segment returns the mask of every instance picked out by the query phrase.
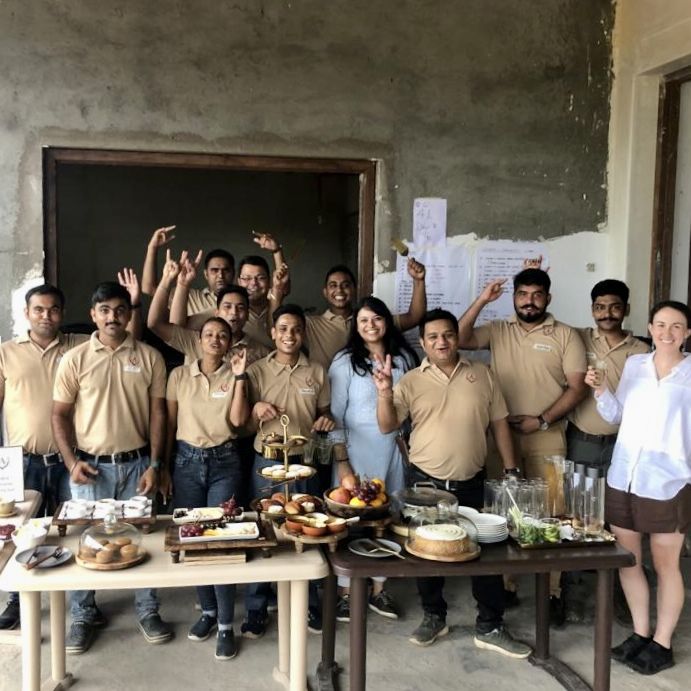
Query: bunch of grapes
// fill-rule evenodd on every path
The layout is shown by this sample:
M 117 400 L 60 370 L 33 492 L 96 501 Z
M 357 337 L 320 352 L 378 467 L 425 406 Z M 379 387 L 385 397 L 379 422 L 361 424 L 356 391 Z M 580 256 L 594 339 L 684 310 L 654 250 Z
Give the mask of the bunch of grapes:
M 241 511 L 237 504 L 234 494 L 231 498 L 223 502 L 219 506 L 223 510 L 224 516 L 231 518 L 240 515 Z
M 376 498 L 379 493 L 379 488 L 376 483 L 364 480 L 360 482 L 353 492 L 354 496 L 368 504 Z
M 204 527 L 199 524 L 189 524 L 181 526 L 180 531 L 180 535 L 182 538 L 201 537 L 204 531 Z

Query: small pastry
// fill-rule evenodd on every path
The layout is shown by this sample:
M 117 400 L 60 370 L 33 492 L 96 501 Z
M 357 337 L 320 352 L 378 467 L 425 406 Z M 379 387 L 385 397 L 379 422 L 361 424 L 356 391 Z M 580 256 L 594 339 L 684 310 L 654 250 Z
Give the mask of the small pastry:
M 109 563 L 113 561 L 114 555 L 112 551 L 106 549 L 102 549 L 96 553 L 96 557 L 95 558 L 97 563 L 105 564 Z

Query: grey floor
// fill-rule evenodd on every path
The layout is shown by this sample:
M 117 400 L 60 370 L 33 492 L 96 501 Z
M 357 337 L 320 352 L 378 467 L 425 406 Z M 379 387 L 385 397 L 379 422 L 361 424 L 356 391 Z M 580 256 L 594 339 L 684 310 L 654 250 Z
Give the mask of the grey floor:
M 219 690 L 258 691 L 282 688 L 270 678 L 277 655 L 275 621 L 265 637 L 258 641 L 242 640 L 239 654 L 234 660 L 221 662 L 214 660 L 214 639 L 195 644 L 186 638 L 187 629 L 196 619 L 193 591 L 186 589 L 161 590 L 162 615 L 176 626 L 176 639 L 167 645 L 149 646 L 136 630 L 130 595 L 119 591 L 99 594 L 99 603 L 111 622 L 108 628 L 100 633 L 91 650 L 83 656 L 67 658 L 68 668 L 78 680 L 73 689 L 80 691 L 102 690 L 135 691 L 154 689 L 165 691 Z M 554 691 L 563 688 L 542 670 L 525 661 L 517 661 L 474 648 L 472 641 L 473 604 L 467 579 L 455 579 L 447 583 L 445 594 L 450 606 L 448 622 L 452 627 L 450 634 L 427 649 L 414 646 L 406 639 L 422 617 L 412 581 L 391 580 L 388 587 L 405 611 L 401 619 L 392 622 L 372 613 L 368 618 L 368 665 L 367 688 L 376 691 L 445 691 L 455 689 L 503 691 Z M 689 586 L 691 559 L 683 559 L 687 588 L 687 602 L 674 642 L 677 666 L 654 677 L 642 677 L 613 661 L 612 668 L 612 690 L 671 691 L 691 688 L 691 611 Z M 571 624 L 561 631 L 551 633 L 552 651 L 586 680 L 592 680 L 592 650 L 593 632 L 591 624 Z M 521 581 L 521 606 L 506 613 L 507 626 L 518 637 L 530 643 L 533 639 L 534 604 L 531 578 Z M 21 688 L 21 647 L 2 645 L 0 649 L 0 689 L 14 691 Z M 347 624 L 338 624 L 336 656 L 343 668 L 339 688 L 348 689 Z M 320 656 L 321 636 L 309 635 L 310 688 L 317 689 L 314 674 Z M 48 616 L 44 606 L 43 629 L 46 636 L 42 649 L 44 679 L 49 669 Z M 612 639 L 617 643 L 629 634 L 627 630 L 615 622 Z M 239 622 L 244 610 L 239 603 L 235 620 Z M 583 592 L 590 592 L 586 574 Z M 241 591 L 236 601 L 242 603 Z

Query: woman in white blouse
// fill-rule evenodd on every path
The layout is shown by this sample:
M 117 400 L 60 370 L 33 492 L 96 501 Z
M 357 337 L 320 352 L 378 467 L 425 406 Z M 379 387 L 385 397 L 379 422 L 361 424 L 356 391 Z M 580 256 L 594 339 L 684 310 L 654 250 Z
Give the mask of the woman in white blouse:
M 606 517 L 620 544 L 636 556 L 636 566 L 620 570 L 620 579 L 633 620 L 634 633 L 612 651 L 612 656 L 642 674 L 654 674 L 674 664 L 671 640 L 684 604 L 684 587 L 679 562 L 685 534 L 691 523 L 691 359 L 683 351 L 685 341 L 691 336 L 691 310 L 681 302 L 665 301 L 652 308 L 648 327 L 655 349 L 649 354 L 632 356 L 627 360 L 616 394 L 609 391 L 596 370 L 589 368 L 585 381 L 595 390 L 598 411 L 605 421 L 621 425 L 607 478 Z M 641 546 L 642 534 L 649 534 L 652 556 L 657 578 L 657 625 L 651 637 L 649 610 L 650 590 L 642 567 Z

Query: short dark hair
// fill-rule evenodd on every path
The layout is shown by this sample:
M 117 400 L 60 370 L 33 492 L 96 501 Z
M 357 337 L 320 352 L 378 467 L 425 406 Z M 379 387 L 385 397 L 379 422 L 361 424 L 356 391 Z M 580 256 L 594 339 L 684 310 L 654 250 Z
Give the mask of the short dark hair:
M 272 313 L 272 324 L 275 326 L 279 318 L 284 315 L 292 315 L 297 317 L 301 320 L 303 327 L 306 327 L 306 318 L 303 310 L 299 305 L 289 303 L 280 306 Z
M 652 323 L 656 314 L 661 310 L 665 308 L 671 308 L 680 312 L 685 316 L 687 323 L 687 327 L 691 327 L 691 309 L 685 304 L 679 301 L 671 300 L 667 300 L 656 303 L 651 309 L 649 317 L 649 323 Z
M 336 273 L 343 273 L 347 275 L 355 286 L 357 283 L 356 279 L 352 271 L 346 265 L 340 264 L 331 267 L 326 273 L 324 283 L 326 286 L 330 277 L 330 276 Z
M 551 281 L 547 272 L 540 269 L 533 268 L 529 268 L 523 270 L 514 276 L 513 282 L 514 286 L 514 292 L 521 286 L 537 285 L 544 289 L 546 293 L 550 293 Z
M 263 268 L 266 272 L 269 277 L 271 276 L 271 272 L 268 264 L 264 258 L 258 255 L 249 255 L 242 258 L 238 266 L 238 275 L 240 275 L 242 268 L 246 265 L 259 266 Z
M 456 331 L 458 328 L 458 320 L 451 312 L 438 308 L 436 308 L 425 313 L 419 324 L 419 332 L 420 338 L 424 338 L 425 328 L 426 324 L 433 321 L 442 320 L 449 322 Z
M 60 304 L 61 308 L 64 308 L 65 304 L 65 297 L 63 291 L 51 284 L 47 284 L 40 285 L 28 290 L 25 296 L 26 305 L 29 306 L 30 301 L 33 296 L 38 295 L 42 296 L 44 295 L 56 297 Z
M 131 300 L 130 295 L 126 288 L 115 282 L 110 281 L 99 283 L 96 287 L 91 298 L 91 306 L 95 307 L 97 303 L 102 303 L 114 299 L 121 299 L 125 301 L 129 309 L 131 309 Z
M 235 261 L 233 255 L 227 251 L 223 249 L 218 248 L 208 252 L 204 259 L 204 265 L 205 269 L 208 268 L 209 263 L 212 259 L 217 258 L 221 258 L 227 260 L 234 272 L 234 267 Z
M 201 337 L 202 332 L 205 326 L 210 323 L 216 323 L 223 326 L 227 331 L 229 335 L 232 335 L 231 329 L 229 324 L 225 320 L 221 318 L 216 316 L 212 316 L 205 320 L 201 326 L 199 330 L 199 336 Z
M 230 284 L 221 289 L 217 294 L 217 301 L 216 299 L 217 308 L 220 308 L 223 297 L 228 294 L 238 294 L 242 297 L 246 307 L 249 307 L 249 296 L 247 291 L 244 287 L 234 284 Z
M 628 304 L 630 291 L 627 285 L 622 281 L 615 279 L 605 279 L 595 284 L 591 291 L 591 302 L 594 303 L 597 297 L 608 295 L 613 295 L 619 297 L 625 305 Z

